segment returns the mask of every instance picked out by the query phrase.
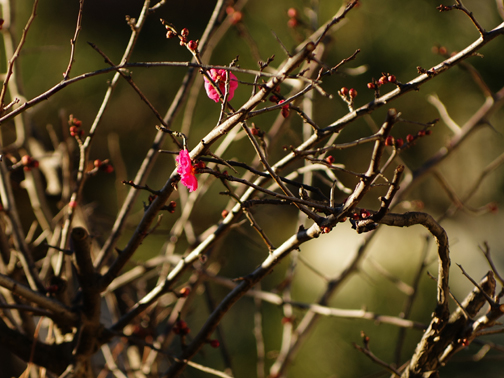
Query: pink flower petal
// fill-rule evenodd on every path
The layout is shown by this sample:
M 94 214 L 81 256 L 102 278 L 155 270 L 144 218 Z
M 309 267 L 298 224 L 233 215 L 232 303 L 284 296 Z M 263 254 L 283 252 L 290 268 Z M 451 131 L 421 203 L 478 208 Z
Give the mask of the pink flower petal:
M 189 153 L 186 149 L 183 149 L 176 158 L 177 168 L 177 172 L 181 177 L 181 183 L 188 188 L 191 193 L 196 190 L 198 186 L 197 179 L 195 175 L 195 169 L 192 163 Z
M 229 75 L 229 91 L 228 100 L 230 100 L 234 97 L 234 93 L 238 85 L 238 81 L 236 76 L 232 72 L 227 73 L 225 69 L 209 69 L 208 73 L 212 79 L 218 86 L 223 95 L 225 93 L 225 89 L 226 75 Z M 204 86 L 208 97 L 216 102 L 220 101 L 219 94 L 208 79 L 204 76 Z

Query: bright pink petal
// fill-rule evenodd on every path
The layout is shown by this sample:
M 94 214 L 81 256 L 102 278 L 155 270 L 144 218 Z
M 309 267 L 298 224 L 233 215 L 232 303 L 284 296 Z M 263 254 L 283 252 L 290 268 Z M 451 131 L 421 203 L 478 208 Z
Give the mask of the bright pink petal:
M 226 75 L 229 75 L 229 91 L 228 100 L 230 100 L 234 97 L 234 93 L 238 85 L 238 80 L 236 76 L 231 72 L 227 73 L 225 69 L 209 69 L 208 73 L 212 79 L 218 86 L 223 95 L 225 93 L 225 89 Z M 206 77 L 204 77 L 204 86 L 208 97 L 218 103 L 220 99 L 219 94 Z
M 196 177 L 193 172 L 192 174 L 186 175 L 181 178 L 181 183 L 189 189 L 189 192 L 191 192 L 195 191 L 198 187 L 198 182 Z
M 177 168 L 177 172 L 181 177 L 181 183 L 188 188 L 190 192 L 197 190 L 198 184 L 195 174 L 195 170 L 192 163 L 189 153 L 186 149 L 183 149 L 176 158 Z

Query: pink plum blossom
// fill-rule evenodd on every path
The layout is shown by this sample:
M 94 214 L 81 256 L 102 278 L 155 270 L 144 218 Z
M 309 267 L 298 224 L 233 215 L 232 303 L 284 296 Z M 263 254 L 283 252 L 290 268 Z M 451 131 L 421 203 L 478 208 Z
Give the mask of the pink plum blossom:
M 226 70 L 222 69 L 211 69 L 207 71 L 209 75 L 213 80 L 219 88 L 223 95 L 225 94 Z M 219 94 L 208 79 L 204 76 L 204 86 L 208 97 L 216 102 L 219 102 Z M 238 82 L 237 78 L 233 73 L 229 72 L 229 91 L 228 100 L 232 99 L 235 91 L 238 86 Z
M 189 153 L 186 149 L 183 149 L 176 158 L 177 168 L 177 172 L 181 177 L 181 183 L 188 188 L 191 193 L 196 190 L 198 186 L 197 179 L 195 175 L 195 169 L 192 163 Z

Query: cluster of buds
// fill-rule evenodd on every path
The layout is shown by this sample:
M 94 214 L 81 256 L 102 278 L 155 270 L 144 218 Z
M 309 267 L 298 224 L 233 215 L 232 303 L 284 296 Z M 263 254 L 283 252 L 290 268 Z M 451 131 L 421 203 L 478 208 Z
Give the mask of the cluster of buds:
M 430 135 L 432 134 L 432 130 L 419 130 L 416 135 L 410 134 L 409 133 L 406 137 L 406 144 L 411 145 L 419 138 Z M 401 138 L 394 139 L 394 137 L 392 136 L 388 136 L 385 140 L 385 145 L 388 146 L 394 146 L 397 148 L 401 148 L 404 144 L 404 140 Z
M 289 28 L 294 28 L 298 26 L 300 22 L 298 16 L 298 12 L 296 8 L 289 8 L 287 12 L 289 19 L 287 24 Z
M 440 54 L 438 55 L 446 56 L 448 53 L 448 51 L 446 47 L 444 46 L 433 46 L 432 48 L 432 52 L 435 54 Z
M 231 24 L 235 25 L 239 23 L 242 20 L 243 16 L 242 12 L 238 11 L 237 11 L 233 8 L 235 7 L 229 6 L 226 8 L 226 12 L 229 17 L 230 17 L 231 23 Z
M 449 11 L 453 9 L 453 8 L 454 7 L 450 6 L 443 5 L 442 4 L 435 8 L 441 12 L 445 11 Z
M 190 329 L 185 321 L 181 320 L 178 320 L 173 327 L 172 330 L 175 334 L 184 336 L 190 333 Z
M 370 89 L 376 90 L 377 89 L 382 85 L 389 83 L 397 84 L 397 80 L 395 76 L 391 74 L 387 73 L 382 73 L 382 75 L 376 82 L 373 78 L 372 82 L 368 83 L 367 86 Z
M 94 169 L 92 170 L 98 171 L 98 170 L 102 171 L 106 173 L 112 173 L 114 170 L 113 166 L 110 164 L 109 159 L 102 160 L 98 159 L 95 159 L 93 163 Z
M 349 89 L 346 87 L 342 87 L 338 92 L 339 96 L 346 102 L 348 106 L 350 111 L 353 111 L 353 106 L 354 100 L 356 97 L 358 93 L 357 92 L 354 88 Z
M 385 145 L 388 146 L 395 146 L 396 148 L 400 148 L 404 145 L 404 141 L 402 138 L 398 138 L 396 139 L 392 136 L 389 135 L 385 140 Z
M 196 53 L 198 48 L 198 40 L 194 41 L 195 40 L 188 40 L 189 31 L 187 28 L 183 28 L 179 34 L 174 27 L 167 23 L 161 18 L 161 22 L 165 27 L 167 31 L 166 36 L 167 39 L 172 39 L 170 38 L 178 37 L 180 41 L 180 46 L 186 46 L 192 53 Z
M 345 87 L 342 87 L 338 92 L 339 95 L 346 101 L 353 100 L 357 95 L 357 91 L 353 88 L 349 89 Z
M 72 115 L 69 116 L 69 122 L 68 120 L 70 135 L 73 137 L 81 137 L 84 133 L 84 131 L 80 128 L 83 122 L 76 118 Z
M 368 210 L 364 209 L 361 209 L 357 214 L 357 212 L 352 214 L 351 219 L 354 220 L 359 220 L 368 219 L 371 215 L 371 214 Z
M 23 155 L 21 159 L 21 163 L 25 171 L 29 171 L 33 168 L 37 168 L 39 167 L 39 163 L 38 160 L 35 159 L 29 155 Z
M 410 142 L 409 138 L 412 141 L 418 138 L 425 137 L 423 136 L 428 136 L 432 134 L 432 130 L 428 129 L 426 130 L 422 130 L 418 131 L 416 135 L 414 136 L 410 134 L 407 137 L 408 142 Z
M 170 213 L 174 213 L 177 205 L 175 201 L 169 201 L 171 202 L 167 205 L 162 207 L 162 210 L 165 210 L 169 212 Z M 149 197 L 150 199 L 150 196 Z

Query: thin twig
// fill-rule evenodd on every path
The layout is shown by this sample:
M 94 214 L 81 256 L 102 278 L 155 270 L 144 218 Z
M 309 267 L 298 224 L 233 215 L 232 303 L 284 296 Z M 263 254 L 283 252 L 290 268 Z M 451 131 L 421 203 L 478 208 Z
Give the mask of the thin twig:
M 78 37 L 81 30 L 82 19 L 82 15 L 84 3 L 84 0 L 79 0 L 79 11 L 78 13 L 76 27 L 74 35 L 70 42 L 71 44 L 71 50 L 69 62 L 66 70 L 63 75 L 63 80 L 67 80 L 69 76 L 74 61 L 76 42 Z
M 17 47 L 13 55 L 9 59 L 7 67 L 7 71 L 5 75 L 4 80 L 0 94 L 0 114 L 4 112 L 3 108 L 4 106 L 4 100 L 7 93 L 7 89 L 10 79 L 14 72 L 14 65 L 16 61 L 19 56 L 25 42 L 29 30 L 37 14 L 37 7 L 40 0 L 35 0 L 33 4 L 32 11 L 30 16 L 23 30 L 21 38 Z

